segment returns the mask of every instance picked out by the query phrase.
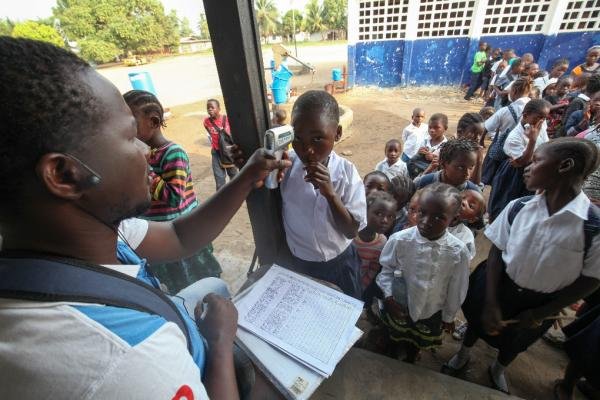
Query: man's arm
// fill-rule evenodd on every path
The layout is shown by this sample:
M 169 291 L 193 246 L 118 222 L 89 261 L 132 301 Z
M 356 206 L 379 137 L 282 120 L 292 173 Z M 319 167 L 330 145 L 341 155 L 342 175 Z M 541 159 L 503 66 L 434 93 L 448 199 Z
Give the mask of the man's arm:
M 291 162 L 287 160 L 278 161 L 266 154 L 265 150 L 259 149 L 250 158 L 245 166 L 236 177 L 189 214 L 168 222 L 150 222 L 147 235 L 136 250 L 141 256 L 147 258 L 149 262 L 154 263 L 166 262 L 183 258 L 191 255 L 211 242 L 219 235 L 235 214 L 253 188 L 262 186 L 264 180 L 271 170 L 291 167 Z

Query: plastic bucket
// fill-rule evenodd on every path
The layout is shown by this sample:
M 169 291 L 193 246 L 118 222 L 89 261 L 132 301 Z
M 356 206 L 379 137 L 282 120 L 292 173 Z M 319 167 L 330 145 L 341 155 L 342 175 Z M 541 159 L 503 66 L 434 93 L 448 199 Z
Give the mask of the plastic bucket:
M 336 82 L 342 81 L 342 70 L 338 68 L 334 68 L 333 70 L 332 68 L 332 80 Z
M 287 94 L 288 92 L 286 87 L 281 88 L 277 88 L 273 87 L 272 89 L 273 97 L 273 102 L 276 104 L 283 104 L 287 102 Z
M 129 80 L 134 90 L 141 90 L 153 93 L 155 95 L 157 95 L 156 91 L 153 84 L 151 77 L 149 73 L 145 71 L 136 72 L 128 73 Z
M 279 69 L 273 74 L 273 77 L 285 80 L 289 80 L 293 75 L 293 74 L 285 65 L 281 64 Z
M 281 79 L 277 77 L 275 77 L 272 84 L 272 88 L 275 89 L 285 89 L 288 87 L 289 81 L 288 79 Z

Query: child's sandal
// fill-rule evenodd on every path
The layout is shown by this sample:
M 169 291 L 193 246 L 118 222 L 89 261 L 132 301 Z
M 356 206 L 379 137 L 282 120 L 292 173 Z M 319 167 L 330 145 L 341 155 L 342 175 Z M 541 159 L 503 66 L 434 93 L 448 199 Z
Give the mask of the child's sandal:
M 467 367 L 468 366 L 470 362 L 470 358 L 468 358 L 466 362 L 459 368 L 458 369 L 451 367 L 448 363 L 444 363 L 441 368 L 441 373 L 450 376 L 455 377 L 462 373 Z

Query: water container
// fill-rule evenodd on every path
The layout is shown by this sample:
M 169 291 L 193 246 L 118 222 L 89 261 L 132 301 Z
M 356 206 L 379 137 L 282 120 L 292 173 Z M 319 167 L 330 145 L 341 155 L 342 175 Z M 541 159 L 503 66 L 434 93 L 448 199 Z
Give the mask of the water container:
M 271 86 L 272 86 L 273 89 L 286 89 L 288 85 L 289 80 L 281 79 L 277 77 L 275 77 Z
M 394 277 L 392 285 L 392 294 L 394 301 L 405 308 L 409 307 L 408 306 L 408 299 L 406 282 L 404 278 L 401 270 L 394 270 Z
M 277 88 L 273 87 L 272 89 L 273 97 L 273 102 L 276 104 L 283 104 L 287 102 L 287 97 L 288 91 L 286 86 L 282 86 L 284 87 Z
M 336 68 L 332 69 L 332 79 L 335 83 L 336 82 L 342 81 L 342 70 L 339 68 Z
M 140 71 L 138 72 L 132 72 L 128 74 L 131 85 L 134 90 L 141 90 L 153 93 L 156 97 L 157 94 L 152 81 L 151 77 L 149 73 L 145 71 Z
M 293 75 L 293 74 L 284 64 L 280 64 L 280 66 L 278 70 L 274 72 L 274 78 L 278 78 L 286 81 L 290 79 Z

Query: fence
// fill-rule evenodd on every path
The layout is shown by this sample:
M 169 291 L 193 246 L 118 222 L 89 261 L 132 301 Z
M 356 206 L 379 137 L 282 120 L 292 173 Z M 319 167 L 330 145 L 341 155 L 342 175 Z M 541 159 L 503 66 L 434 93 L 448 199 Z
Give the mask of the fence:
M 348 65 L 350 85 L 375 85 L 384 87 L 401 85 L 456 84 L 468 80 L 470 66 L 479 41 L 484 40 L 493 47 L 512 48 L 519 54 L 532 53 L 542 68 L 546 69 L 558 58 L 569 58 L 573 67 L 583 62 L 586 49 L 600 42 L 600 0 L 348 0 Z

